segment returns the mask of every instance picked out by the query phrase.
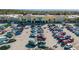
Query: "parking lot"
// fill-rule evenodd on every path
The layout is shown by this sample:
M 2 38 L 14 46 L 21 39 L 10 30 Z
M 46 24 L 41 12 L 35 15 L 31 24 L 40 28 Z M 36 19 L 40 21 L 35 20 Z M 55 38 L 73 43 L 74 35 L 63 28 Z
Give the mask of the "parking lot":
M 44 34 L 46 38 L 46 45 L 50 47 L 55 50 L 63 50 L 63 48 L 58 44 L 57 44 L 57 40 L 53 37 L 51 31 L 50 33 L 49 29 L 47 25 L 44 25 L 43 28 L 46 27 L 46 29 L 44 29 Z M 52 47 L 55 45 L 56 45 L 56 43 L 58 47 L 56 48 Z
M 65 28 L 64 27 L 64 31 L 68 34 L 72 36 L 73 39 L 74 37 L 74 42 L 72 43 L 75 48 L 78 49 L 79 49 L 79 37 L 77 36 L 76 35 Z
M 38 27 L 38 29 L 42 29 L 44 32 L 43 33 L 37 33 L 37 34 L 43 34 L 46 39 L 43 42 L 47 43 L 45 45 L 47 47 L 51 49 L 47 49 L 48 48 L 42 49 L 42 48 L 38 48 L 38 45 L 37 44 L 38 44 L 38 42 L 42 42 L 42 41 L 39 41 L 38 38 L 34 38 L 36 40 L 36 43 L 37 43 L 36 45 L 37 45 L 37 46 L 35 46 L 34 48 L 29 48 L 25 46 L 29 43 L 29 39 L 30 37 L 29 37 L 32 33 L 31 32 L 32 30 L 31 26 L 27 26 L 23 28 L 23 30 L 22 33 L 19 35 L 18 36 L 15 35 L 14 37 L 16 39 L 16 41 L 12 43 L 2 44 L 2 45 L 0 45 L 0 47 L 4 45 L 10 45 L 11 47 L 8 50 L 40 50 L 41 49 L 41 50 L 64 50 L 64 47 L 61 46 L 61 44 L 58 43 L 58 40 L 53 36 L 53 33 L 50 31 L 50 29 L 49 29 L 48 24 L 46 24 L 39 27 Z M 70 35 L 72 39 L 73 38 L 74 39 L 74 42 L 71 43 L 74 49 L 77 49 L 78 50 L 79 49 L 79 37 L 74 34 L 73 32 L 70 31 L 65 27 L 63 28 L 63 32 L 65 32 L 66 33 L 66 35 Z M 6 31 L 11 31 L 12 29 L 11 27 L 8 27 L 5 29 Z M 61 24 L 56 24 L 58 27 L 62 27 L 62 25 Z M 37 27 L 36 27 L 37 28 Z
M 15 37 L 16 41 L 17 42 L 12 43 L 11 46 L 10 50 L 22 50 L 29 49 L 24 46 L 28 43 L 28 39 L 30 34 L 30 28 L 28 29 L 24 29 L 21 35 Z

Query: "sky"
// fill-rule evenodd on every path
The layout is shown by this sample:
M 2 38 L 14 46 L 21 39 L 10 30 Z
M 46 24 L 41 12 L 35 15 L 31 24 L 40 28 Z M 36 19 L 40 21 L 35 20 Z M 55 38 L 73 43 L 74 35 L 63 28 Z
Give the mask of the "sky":
M 0 0 L 0 9 L 79 9 L 79 0 Z

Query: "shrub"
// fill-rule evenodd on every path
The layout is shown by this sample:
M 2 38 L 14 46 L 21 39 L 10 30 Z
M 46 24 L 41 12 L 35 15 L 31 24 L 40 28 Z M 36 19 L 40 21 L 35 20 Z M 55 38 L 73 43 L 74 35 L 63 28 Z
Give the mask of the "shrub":
M 12 39 L 7 42 L 10 43 L 17 41 L 14 39 Z
M 1 50 L 6 50 L 10 48 L 10 45 L 3 45 L 5 46 L 1 46 L 0 49 Z
M 6 27 L 11 26 L 11 24 L 5 24 L 4 27 L 8 28 Z

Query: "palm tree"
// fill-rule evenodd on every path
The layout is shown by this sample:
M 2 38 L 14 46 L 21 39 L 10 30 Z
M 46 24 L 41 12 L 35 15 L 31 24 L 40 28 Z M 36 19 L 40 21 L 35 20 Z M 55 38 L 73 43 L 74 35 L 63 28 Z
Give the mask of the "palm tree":
M 71 19 L 67 18 L 65 18 L 64 21 L 66 22 L 70 22 Z
M 55 18 L 53 19 L 54 21 L 55 24 L 55 20 L 56 20 Z
M 48 19 L 49 24 L 51 21 L 51 19 Z

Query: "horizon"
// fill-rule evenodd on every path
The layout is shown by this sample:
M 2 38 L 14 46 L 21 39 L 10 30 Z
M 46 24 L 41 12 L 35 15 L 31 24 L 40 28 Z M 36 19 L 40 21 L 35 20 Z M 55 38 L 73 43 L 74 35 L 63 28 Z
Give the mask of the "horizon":
M 0 9 L 1 10 L 23 10 L 28 11 L 26 10 L 33 11 L 79 11 L 79 9 Z

